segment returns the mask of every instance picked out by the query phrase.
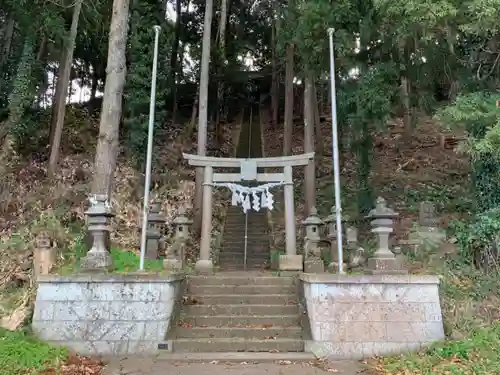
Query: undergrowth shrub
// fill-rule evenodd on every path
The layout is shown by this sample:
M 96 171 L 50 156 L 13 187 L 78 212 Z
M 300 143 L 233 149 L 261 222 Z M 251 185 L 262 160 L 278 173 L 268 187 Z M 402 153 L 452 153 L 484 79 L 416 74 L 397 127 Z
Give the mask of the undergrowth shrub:
M 68 352 L 65 348 L 52 346 L 37 339 L 22 330 L 13 332 L 0 328 L 0 374 L 24 375 L 42 373 L 46 370 L 57 368 L 68 356 Z
M 451 224 L 455 233 L 460 250 L 460 254 L 463 260 L 487 272 L 498 271 L 500 256 L 500 208 L 496 208 L 476 215 L 470 222 L 464 221 L 456 221 Z

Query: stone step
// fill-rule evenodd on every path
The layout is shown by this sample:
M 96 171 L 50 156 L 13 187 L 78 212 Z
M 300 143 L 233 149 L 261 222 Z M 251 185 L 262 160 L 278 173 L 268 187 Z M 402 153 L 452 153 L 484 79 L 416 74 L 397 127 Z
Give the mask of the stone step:
M 227 219 L 224 225 L 224 230 L 233 230 L 244 231 L 245 229 L 245 222 L 244 222 L 233 220 L 227 221 Z M 254 222 L 256 223 L 248 223 L 247 231 L 257 231 L 255 230 L 263 231 L 267 231 L 270 229 L 268 224 L 262 223 Z
M 294 294 L 264 294 L 250 295 L 230 294 L 214 295 L 208 295 L 190 296 L 191 300 L 197 303 L 210 305 L 211 304 L 236 304 L 236 303 L 257 305 L 258 304 L 266 305 L 281 304 L 286 304 L 297 305 L 297 296 Z
M 228 261 L 232 261 L 234 260 L 236 262 L 243 263 L 244 259 L 244 254 L 236 254 L 233 252 L 229 253 L 223 253 L 219 254 L 219 261 L 223 260 Z M 262 262 L 266 262 L 270 259 L 270 255 L 268 254 L 253 254 L 251 255 L 247 254 L 247 263 L 250 262 L 255 262 L 259 263 Z
M 160 361 L 180 363 L 184 362 L 191 363 L 247 363 L 251 364 L 256 363 L 287 363 L 312 362 L 316 360 L 316 358 L 313 353 L 299 352 L 213 352 L 202 352 L 190 353 L 186 352 L 182 353 L 172 353 L 165 351 L 160 351 L 155 360 Z
M 296 292 L 296 285 L 188 285 L 188 293 L 197 295 L 224 294 L 287 294 Z
M 255 244 L 269 246 L 269 235 L 266 233 L 259 233 L 257 234 L 249 235 L 247 238 L 247 245 Z M 223 244 L 233 243 L 239 245 L 245 243 L 245 238 L 244 234 L 238 235 L 232 233 L 228 233 L 223 236 L 222 243 Z
M 232 271 L 230 272 L 245 271 L 245 266 L 243 262 L 234 262 L 231 260 L 222 260 L 217 263 L 221 268 L 222 271 Z M 250 270 L 254 271 L 261 270 L 267 270 L 270 263 L 265 261 L 261 261 L 257 262 L 247 262 L 246 266 L 246 270 Z
M 264 327 L 240 328 L 214 327 L 191 327 L 193 328 L 176 327 L 175 332 L 178 338 L 234 338 L 259 339 L 292 338 L 301 339 L 302 331 L 301 327 L 285 327 L 273 326 L 268 328 Z
M 224 285 L 261 285 L 265 286 L 274 285 L 295 285 L 295 278 L 290 276 L 286 277 L 271 276 L 254 276 L 254 277 L 243 275 L 244 276 L 238 275 L 216 275 L 214 276 L 191 276 L 187 279 L 190 286 L 195 285 L 205 285 L 203 286 L 213 285 L 217 286 Z
M 230 338 L 206 338 L 204 339 L 175 339 L 172 344 L 174 352 L 247 352 L 268 352 L 272 351 L 287 352 L 299 352 L 304 351 L 304 342 L 299 339 L 275 339 L 253 340 Z
M 260 244 L 264 244 L 268 245 L 269 243 L 269 237 L 267 234 L 257 233 L 258 234 L 248 235 L 247 238 L 247 242 L 248 244 L 255 243 Z M 244 243 L 245 239 L 245 237 L 243 233 L 240 235 L 236 235 L 232 233 L 228 233 L 224 235 L 223 242 L 223 243 L 234 242 L 239 244 L 240 243 Z
M 212 316 L 216 315 L 233 316 L 247 315 L 254 316 L 288 315 L 298 314 L 298 305 L 265 305 L 259 304 L 255 305 L 241 304 L 232 304 L 230 305 L 189 305 L 184 307 L 184 312 L 190 316 Z
M 244 254 L 227 256 L 220 254 L 219 259 L 219 261 L 232 263 L 233 262 L 236 264 L 243 264 L 244 262 Z M 262 255 L 257 257 L 258 256 L 248 257 L 247 255 L 247 263 L 259 263 L 257 264 L 269 262 L 270 256 L 268 255 Z
M 276 326 L 299 326 L 299 317 L 297 313 L 293 315 L 271 316 L 247 316 L 243 315 L 233 316 L 212 316 L 208 315 L 204 316 L 182 316 L 182 323 L 194 326 L 203 327 L 225 327 L 229 329 L 236 327 L 244 328 L 248 327 L 263 326 L 269 327 Z

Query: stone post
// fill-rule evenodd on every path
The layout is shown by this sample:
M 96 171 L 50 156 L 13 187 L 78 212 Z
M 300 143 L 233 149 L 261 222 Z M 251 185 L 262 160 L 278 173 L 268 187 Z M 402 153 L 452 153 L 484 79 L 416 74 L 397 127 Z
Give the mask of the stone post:
M 42 232 L 35 238 L 35 247 L 33 257 L 33 279 L 36 283 L 39 275 L 44 275 L 49 274 L 56 261 L 56 253 L 55 249 L 51 246 L 51 242 L 49 237 L 46 232 Z
M 321 219 L 318 216 L 316 208 L 312 207 L 310 211 L 310 215 L 301 223 L 305 226 L 306 235 L 304 245 L 304 254 L 305 258 L 304 263 L 304 272 L 309 273 L 324 273 L 324 264 L 321 258 L 321 249 L 318 243 L 321 241 L 320 234 L 320 228 L 323 223 Z
M 192 220 L 188 219 L 185 214 L 185 209 L 181 207 L 176 218 L 175 218 L 173 222 L 175 227 L 174 242 L 172 246 L 167 250 L 166 255 L 164 262 L 164 266 L 168 269 L 179 270 L 183 268 L 185 260 L 185 247 L 187 243 L 190 239 L 190 228 L 192 224 Z
M 106 195 L 97 195 L 90 198 L 91 205 L 86 212 L 87 218 L 88 229 L 92 237 L 92 247 L 81 261 L 81 268 L 85 271 L 110 271 L 113 267 L 112 259 L 108 248 L 106 248 L 105 239 L 110 230 L 110 221 L 113 216 Z
M 330 242 L 331 262 L 328 266 L 328 269 L 333 270 L 337 268 L 338 257 L 337 244 L 337 240 L 336 217 L 336 211 L 335 206 L 331 206 L 330 214 L 322 221 L 326 224 L 326 236 L 329 242 Z
M 408 272 L 400 268 L 394 254 L 389 247 L 389 237 L 393 230 L 393 220 L 397 218 L 399 214 L 390 209 L 387 205 L 385 199 L 379 197 L 377 199 L 375 208 L 370 211 L 366 218 L 371 219 L 370 223 L 372 227 L 371 232 L 378 236 L 378 248 L 370 259 L 368 259 L 368 267 L 367 271 L 372 274 L 400 274 Z
M 148 227 L 146 236 L 147 238 L 145 259 L 154 260 L 158 259 L 158 253 L 160 240 L 162 235 L 161 232 L 161 226 L 165 224 L 165 217 L 160 213 L 161 207 L 160 203 L 155 202 L 151 205 L 148 217 Z
M 296 244 L 296 230 L 295 221 L 294 196 L 292 166 L 286 166 L 283 168 L 284 180 L 284 193 L 285 215 L 285 223 L 286 255 L 280 255 L 279 266 L 280 271 L 303 271 L 303 255 L 297 255 Z
M 347 246 L 349 250 L 358 248 L 358 230 L 357 228 L 352 226 L 348 226 L 347 228 L 346 226 L 346 238 Z
M 212 231 L 212 209 L 213 197 L 212 192 L 213 168 L 210 166 L 204 166 L 203 198 L 202 203 L 202 222 L 200 246 L 200 257 L 195 266 L 196 271 L 201 274 L 211 274 L 213 271 L 213 262 L 210 258 L 211 237 Z

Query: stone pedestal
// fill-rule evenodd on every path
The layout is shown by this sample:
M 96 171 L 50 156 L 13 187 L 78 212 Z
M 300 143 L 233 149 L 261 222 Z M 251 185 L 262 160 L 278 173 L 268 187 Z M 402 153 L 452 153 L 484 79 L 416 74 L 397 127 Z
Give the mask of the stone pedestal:
M 165 258 L 163 261 L 163 265 L 166 270 L 177 271 L 181 270 L 183 267 L 183 265 L 181 261 L 177 259 L 171 259 Z
M 211 259 L 205 260 L 200 259 L 196 262 L 195 266 L 195 270 L 197 274 L 204 275 L 209 275 L 213 274 L 214 270 L 214 265 Z
M 110 230 L 110 219 L 114 216 L 111 212 L 109 204 L 107 200 L 107 196 L 101 195 L 97 195 L 90 198 L 91 207 L 86 211 L 88 228 L 93 240 L 92 247 L 81 261 L 80 266 L 83 272 L 105 272 L 113 269 L 113 263 L 110 253 L 106 247 L 106 238 L 109 234 Z
M 303 257 L 302 255 L 280 255 L 279 260 L 279 270 L 282 271 L 293 271 L 302 272 L 304 268 L 304 264 Z
M 376 207 L 372 210 L 370 212 L 367 218 L 371 219 L 372 228 L 371 232 L 378 236 L 378 248 L 375 252 L 372 257 L 368 259 L 367 266 L 367 273 L 372 274 L 403 274 L 408 272 L 402 269 L 394 254 L 389 247 L 389 237 L 393 230 L 393 220 L 398 217 L 397 213 L 387 207 L 386 202 L 383 198 L 379 197 L 376 202 Z
M 304 271 L 302 272 L 309 273 L 321 273 L 325 272 L 325 269 L 323 261 L 319 258 L 309 258 L 304 261 Z

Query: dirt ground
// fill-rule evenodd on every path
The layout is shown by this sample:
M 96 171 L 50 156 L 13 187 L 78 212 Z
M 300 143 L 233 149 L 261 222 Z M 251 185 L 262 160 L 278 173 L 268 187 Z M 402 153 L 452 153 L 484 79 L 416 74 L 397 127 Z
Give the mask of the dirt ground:
M 210 375 L 214 374 L 233 375 L 260 375 L 264 374 L 275 375 L 314 375 L 328 373 L 336 373 L 344 375 L 354 375 L 363 372 L 364 368 L 359 362 L 351 361 L 341 361 L 329 363 L 312 363 L 308 362 L 300 363 L 289 363 L 287 360 L 280 363 L 259 363 L 255 364 L 243 362 L 241 363 L 224 363 L 215 361 L 207 363 L 170 362 L 164 360 L 148 358 L 127 358 L 110 362 L 103 371 L 102 375 Z

